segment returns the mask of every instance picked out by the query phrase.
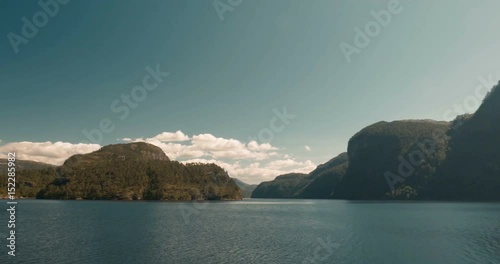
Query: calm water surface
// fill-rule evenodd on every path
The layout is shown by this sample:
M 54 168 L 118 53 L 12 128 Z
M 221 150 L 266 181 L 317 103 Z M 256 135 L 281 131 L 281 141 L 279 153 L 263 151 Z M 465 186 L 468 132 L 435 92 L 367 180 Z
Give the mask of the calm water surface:
M 468 263 L 500 264 L 500 203 L 405 203 L 292 200 L 275 200 L 253 199 L 236 202 L 176 203 L 168 202 L 57 201 L 29 200 L 19 200 L 17 215 L 17 257 L 7 257 L 6 239 L 1 247 L 0 263 L 101 263 L 105 264 L 154 263 L 177 263 L 181 264 L 204 263 L 370 263 L 390 264 L 395 263 L 444 263 L 463 264 Z M 5 209 L 0 212 L 0 233 L 6 234 L 7 214 Z M 0 201 L 2 208 L 7 208 L 4 201 Z

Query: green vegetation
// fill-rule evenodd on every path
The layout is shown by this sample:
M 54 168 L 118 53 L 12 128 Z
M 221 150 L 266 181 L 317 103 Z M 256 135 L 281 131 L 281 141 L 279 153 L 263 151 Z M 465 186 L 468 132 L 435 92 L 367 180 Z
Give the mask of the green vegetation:
M 46 168 L 36 169 L 22 169 L 16 171 L 16 197 L 36 197 L 37 193 L 43 188 L 47 185 L 52 182 L 56 179 L 55 169 L 48 164 Z M 6 170 L 2 170 L 2 173 L 0 173 L 0 197 L 7 198 L 7 175 Z M 25 161 L 17 161 L 16 164 L 22 163 Z
M 294 198 L 294 194 L 299 187 L 307 176 L 307 174 L 291 173 L 292 174 L 287 174 L 276 177 L 274 181 L 263 182 L 259 184 L 252 194 L 252 198 Z
M 155 146 L 144 143 L 132 143 L 106 146 L 95 152 L 84 155 L 75 155 L 70 158 L 60 167 L 42 170 L 21 171 L 17 178 L 18 182 L 24 182 L 28 179 L 36 179 L 35 186 L 26 193 L 27 188 L 22 187 L 18 191 L 20 195 L 27 197 L 36 197 L 42 199 L 83 199 L 94 200 L 99 199 L 118 200 L 230 200 L 242 198 L 239 188 L 223 169 L 214 164 L 190 164 L 184 165 L 178 162 L 169 160 L 162 150 Z
M 416 198 L 418 194 L 417 193 L 412 187 L 408 186 L 401 186 L 399 187 L 393 191 L 386 193 L 386 199 L 403 200 L 411 200 Z
M 347 153 L 343 153 L 332 159 L 326 163 L 318 166 L 316 169 L 312 171 L 304 181 L 305 182 L 300 189 L 295 192 L 294 196 L 298 198 L 309 199 L 332 199 L 337 186 L 342 180 L 348 167 L 348 157 Z

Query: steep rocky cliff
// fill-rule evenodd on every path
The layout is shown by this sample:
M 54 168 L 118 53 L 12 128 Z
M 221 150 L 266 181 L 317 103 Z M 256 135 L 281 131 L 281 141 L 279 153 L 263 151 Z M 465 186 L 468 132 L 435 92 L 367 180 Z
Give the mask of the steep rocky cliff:
M 436 199 L 467 200 L 500 200 L 500 91 L 499 84 L 491 91 L 475 114 L 461 122 L 450 133 L 451 139 L 448 157 L 444 165 L 437 175 L 436 184 L 433 194 Z
M 428 195 L 430 182 L 437 169 L 445 159 L 449 138 L 447 134 L 450 127 L 450 122 L 440 122 L 429 120 L 405 120 L 407 121 L 381 122 L 372 125 L 360 131 L 350 139 L 348 146 L 349 166 L 342 181 L 337 187 L 334 198 L 341 199 L 368 199 L 405 198 L 415 198 L 416 194 L 413 191 L 409 193 L 401 192 L 397 189 L 409 186 L 421 197 Z

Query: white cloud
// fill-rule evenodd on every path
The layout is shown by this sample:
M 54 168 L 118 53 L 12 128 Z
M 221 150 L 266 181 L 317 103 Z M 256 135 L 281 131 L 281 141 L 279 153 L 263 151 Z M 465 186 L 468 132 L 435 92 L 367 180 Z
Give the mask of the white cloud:
M 190 139 L 187 135 L 186 135 L 181 131 L 179 130 L 173 133 L 171 132 L 164 132 L 157 135 L 149 139 L 154 139 L 158 140 L 162 142 L 171 142 L 186 141 Z
M 274 147 L 268 143 L 259 144 L 255 141 L 250 141 L 247 145 L 247 146 L 250 150 L 261 151 L 265 151 L 278 150 L 278 148 Z
M 281 160 L 277 160 L 273 161 L 268 164 L 268 167 L 276 169 L 279 169 L 293 167 L 302 166 L 306 164 L 299 162 L 298 162 L 294 160 L 289 158 L 290 159 Z
M 0 156 L 6 157 L 8 152 L 16 152 L 16 157 L 21 160 L 29 160 L 47 163 L 57 165 L 61 165 L 66 159 L 75 154 L 80 154 L 89 153 L 98 150 L 101 146 L 97 144 L 86 144 L 80 143 L 76 144 L 58 141 L 53 143 L 49 141 L 45 142 L 32 142 L 25 141 L 21 142 L 13 142 L 0 146 Z
M 211 134 L 203 134 L 195 135 L 190 138 L 182 133 L 180 130 L 175 133 L 164 132 L 154 137 L 145 139 L 141 138 L 132 139 L 130 138 L 123 138 L 122 141 L 129 142 L 146 142 L 158 146 L 172 159 L 197 158 L 206 157 L 216 159 L 225 159 L 242 160 L 246 159 L 255 160 L 263 160 L 279 154 L 275 151 L 279 149 L 267 143 L 262 144 L 252 141 L 247 144 L 235 139 L 229 139 L 217 137 Z M 189 143 L 182 144 L 178 143 L 165 142 L 163 135 L 168 135 L 169 138 L 172 134 L 177 134 L 176 138 L 180 139 L 184 138 L 191 139 Z
M 305 145 L 306 152 L 307 151 L 311 151 L 311 147 L 307 145 Z

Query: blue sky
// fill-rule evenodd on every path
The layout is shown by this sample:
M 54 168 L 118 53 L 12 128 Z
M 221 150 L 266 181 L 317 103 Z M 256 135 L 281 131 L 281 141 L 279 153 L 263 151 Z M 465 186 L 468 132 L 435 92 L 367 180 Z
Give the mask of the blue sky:
M 205 140 L 204 151 L 242 148 L 251 152 L 277 153 L 267 156 L 241 158 L 219 155 L 187 156 L 183 159 L 212 160 L 230 167 L 237 163 L 240 172 L 233 167 L 227 169 L 250 183 L 272 178 L 273 173 L 295 169 L 276 166 L 296 162 L 296 170 L 305 171 L 345 151 L 350 137 L 364 127 L 380 120 L 417 119 L 451 119 L 453 115 L 474 111 L 478 104 L 470 103 L 483 98 L 475 92 L 479 85 L 500 79 L 500 71 L 499 1 L 419 1 L 401 0 L 389 23 L 370 39 L 369 44 L 350 56 L 350 63 L 340 48 L 341 42 L 355 46 L 356 28 L 364 32 L 366 23 L 376 21 L 371 12 L 387 11 L 391 1 L 277 1 L 244 0 L 238 5 L 230 6 L 234 1 L 221 0 L 215 4 L 231 8 L 220 17 L 212 1 L 97 1 L 71 1 L 66 4 L 43 0 L 44 3 L 57 3 L 58 9 L 36 35 L 14 48 L 8 36 L 10 32 L 22 37 L 23 17 L 33 22 L 33 15 L 44 9 L 35 1 L 5 0 L 0 3 L 0 34 L 0 86 L 2 90 L 0 120 L 0 152 L 12 149 L 26 153 L 24 157 L 50 162 L 50 157 L 62 158 L 76 151 L 91 151 L 87 145 L 74 151 L 75 145 L 89 140 L 81 131 L 98 128 L 102 118 L 109 119 L 114 127 L 113 133 L 103 133 L 102 145 L 124 142 L 116 139 L 146 140 L 164 132 L 173 133 L 180 130 L 187 140 L 162 141 L 166 148 L 180 148 L 184 145 L 194 145 L 194 137 Z M 122 120 L 110 107 L 113 101 L 131 93 L 149 73 L 145 68 L 157 66 L 169 75 Z M 285 107 L 294 118 L 268 142 L 258 139 L 258 133 L 270 128 L 270 121 Z M 16 144 L 24 141 L 34 144 L 51 141 L 49 145 L 32 153 Z M 53 142 L 64 142 L 65 153 L 53 154 Z M 261 147 L 248 147 L 253 136 Z M 263 169 L 251 172 L 242 169 L 252 166 Z

